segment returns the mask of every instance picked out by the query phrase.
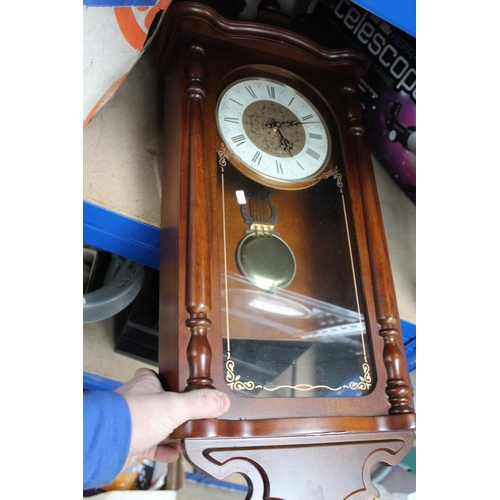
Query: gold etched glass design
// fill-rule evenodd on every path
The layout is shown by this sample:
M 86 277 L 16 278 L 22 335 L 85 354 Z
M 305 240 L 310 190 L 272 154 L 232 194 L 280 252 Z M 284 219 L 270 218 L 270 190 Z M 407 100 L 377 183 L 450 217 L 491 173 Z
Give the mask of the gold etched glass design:
M 367 338 L 362 294 L 345 197 L 343 175 L 338 167 L 326 171 L 321 182 L 300 191 L 269 189 L 248 178 L 232 165 L 230 151 L 223 145 L 218 153 L 220 176 L 222 253 L 221 297 L 224 321 L 224 346 L 226 384 L 235 394 L 247 397 L 336 397 L 361 396 L 369 393 L 374 383 L 370 348 Z M 260 218 L 273 217 L 272 231 L 288 245 L 296 260 L 293 280 L 285 287 L 259 287 L 239 269 L 236 253 L 239 243 L 251 234 L 251 202 L 259 197 L 266 200 L 269 212 Z

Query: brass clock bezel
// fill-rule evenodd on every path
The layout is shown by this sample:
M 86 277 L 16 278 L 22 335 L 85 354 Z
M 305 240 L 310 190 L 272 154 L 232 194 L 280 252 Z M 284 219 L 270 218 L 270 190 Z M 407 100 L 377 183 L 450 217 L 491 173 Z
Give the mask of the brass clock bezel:
M 221 83 L 217 92 L 215 115 L 217 133 L 224 147 L 224 152 L 233 166 L 242 172 L 247 177 L 265 186 L 277 189 L 295 190 L 304 189 L 314 185 L 322 179 L 331 164 L 334 151 L 332 133 L 332 128 L 336 131 L 333 119 L 325 103 L 315 89 L 300 77 L 292 72 L 268 65 L 247 65 L 230 72 Z M 224 141 L 219 125 L 218 114 L 219 104 L 224 94 L 229 88 L 238 83 L 250 79 L 263 79 L 276 82 L 287 86 L 299 94 L 315 111 L 321 119 L 327 136 L 328 146 L 326 157 L 322 166 L 313 175 L 295 180 L 280 179 L 268 176 L 250 167 L 235 153 L 233 148 Z

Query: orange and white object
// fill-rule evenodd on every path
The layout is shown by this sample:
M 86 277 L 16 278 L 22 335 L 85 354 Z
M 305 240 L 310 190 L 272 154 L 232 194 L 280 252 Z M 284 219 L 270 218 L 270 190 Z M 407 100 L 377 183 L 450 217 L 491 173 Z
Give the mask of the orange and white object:
M 98 110 L 104 106 L 113 96 L 144 51 L 146 39 L 153 20 L 159 11 L 166 11 L 172 0 L 157 0 L 154 6 L 124 6 L 108 7 L 84 5 L 83 18 L 83 127 L 87 125 Z

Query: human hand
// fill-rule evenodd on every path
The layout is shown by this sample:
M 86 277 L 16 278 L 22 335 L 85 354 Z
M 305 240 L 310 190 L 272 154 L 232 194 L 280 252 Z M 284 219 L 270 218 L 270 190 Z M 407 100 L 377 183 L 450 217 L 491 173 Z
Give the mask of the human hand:
M 177 427 L 189 420 L 208 418 L 216 418 L 227 412 L 230 406 L 230 400 L 224 393 L 210 389 L 202 389 L 186 393 L 165 392 L 154 370 L 144 368 L 137 370 L 132 379 L 115 390 L 124 397 L 130 410 L 132 426 L 132 434 L 128 458 L 125 464 L 124 469 L 133 464 L 139 457 L 161 462 L 173 462 L 179 457 L 180 447 L 173 445 L 160 445 Z

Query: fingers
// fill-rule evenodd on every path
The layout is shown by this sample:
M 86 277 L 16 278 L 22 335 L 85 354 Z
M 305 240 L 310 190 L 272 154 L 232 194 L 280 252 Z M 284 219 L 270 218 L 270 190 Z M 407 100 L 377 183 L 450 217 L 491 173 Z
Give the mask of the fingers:
M 201 389 L 190 392 L 181 394 L 173 393 L 165 393 L 165 403 L 169 409 L 173 428 L 175 428 L 187 421 L 192 420 L 210 418 L 216 418 L 229 411 L 230 403 L 229 397 L 219 391 L 208 389 Z
M 162 393 L 163 391 L 160 381 L 157 375 L 153 370 L 146 368 L 141 368 L 137 370 L 132 378 L 117 389 L 116 392 L 120 393 L 124 396 L 132 395 L 145 394 Z
M 128 457 L 122 469 L 124 471 L 135 463 L 138 459 L 145 459 L 153 461 L 168 463 L 172 463 L 176 461 L 179 457 L 181 452 L 181 447 L 176 443 L 172 445 L 159 445 L 151 448 L 147 450 L 140 455 L 133 455 Z
M 154 448 L 163 441 L 179 426 L 189 420 L 216 418 L 227 412 L 230 406 L 229 397 L 219 391 L 208 389 L 202 389 L 180 394 L 164 391 L 157 375 L 154 371 L 147 368 L 140 368 L 135 374 L 133 378 L 116 390 L 125 398 L 130 411 L 132 430 L 129 455 L 143 456 L 143 453 Z M 168 458 L 167 453 L 177 456 L 174 449 L 159 452 L 164 455 L 163 461 L 173 461 L 176 457 Z
M 157 375 L 155 371 L 149 368 L 144 367 L 140 367 L 142 368 L 137 369 L 134 375 L 134 377 L 145 376 L 153 375 L 156 377 Z
M 133 380 L 140 384 L 144 384 L 144 387 L 153 387 L 158 390 L 163 390 L 161 383 L 156 372 L 148 368 L 143 367 L 136 370 L 136 371 L 132 379 Z
M 180 455 L 180 451 L 175 448 L 171 446 L 165 445 L 158 445 L 156 451 L 152 460 L 160 462 L 170 463 L 174 462 L 178 459 Z

